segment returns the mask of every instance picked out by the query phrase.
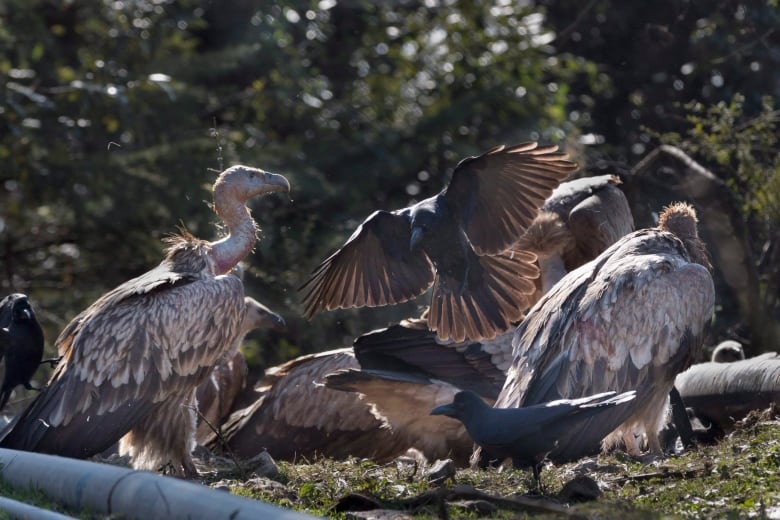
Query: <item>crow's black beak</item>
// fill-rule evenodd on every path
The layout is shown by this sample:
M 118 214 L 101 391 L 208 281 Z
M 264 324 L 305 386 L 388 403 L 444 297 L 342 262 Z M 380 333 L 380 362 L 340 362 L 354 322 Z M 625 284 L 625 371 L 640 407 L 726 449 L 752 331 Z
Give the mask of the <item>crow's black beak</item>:
M 450 417 L 456 417 L 456 412 L 455 407 L 451 404 L 445 404 L 447 405 L 442 405 L 435 408 L 431 410 L 430 415 L 444 415 Z

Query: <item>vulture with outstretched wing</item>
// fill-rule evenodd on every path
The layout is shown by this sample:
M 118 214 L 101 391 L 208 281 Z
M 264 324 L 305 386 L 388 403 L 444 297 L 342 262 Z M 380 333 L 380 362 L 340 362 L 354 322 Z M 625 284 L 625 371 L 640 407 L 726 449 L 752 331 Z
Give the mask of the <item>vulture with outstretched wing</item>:
M 599 423 L 612 422 L 616 430 L 604 441 L 607 446 L 623 440 L 629 453 L 639 455 L 641 439 L 646 438 L 651 453 L 661 454 L 657 433 L 663 424 L 668 396 L 676 375 L 689 366 L 701 348 L 705 327 L 713 315 L 715 295 L 706 248 L 698 237 L 695 210 L 687 204 L 677 203 L 664 209 L 657 228 L 640 230 L 624 237 L 594 260 L 569 273 L 533 307 L 516 332 L 514 342 L 515 358 L 495 407 L 524 407 L 564 398 L 574 399 L 608 391 L 622 392 L 636 389 L 636 399 L 618 410 L 598 416 Z M 600 440 L 573 435 L 562 439 L 549 457 L 555 461 L 572 460 L 598 449 Z
M 535 289 L 532 279 L 539 277 L 534 254 L 511 248 L 536 217 L 539 208 L 557 185 L 578 167 L 554 146 L 540 146 L 532 142 L 508 147 L 498 146 L 476 157 L 465 158 L 456 166 L 449 184 L 437 195 L 400 210 L 375 212 L 364 221 L 341 248 L 321 263 L 300 289 L 306 291 L 303 300 L 307 319 L 323 309 L 389 305 L 409 300 L 423 293 L 433 284 L 427 325 L 443 339 L 451 338 L 455 340 L 491 338 L 521 318 Z
M 63 357 L 45 389 L 2 434 L 2 447 L 84 458 L 101 452 L 122 438 L 119 451 L 130 455 L 135 468 L 157 469 L 170 464 L 177 475 L 196 475 L 189 451 L 194 427 L 195 388 L 206 378 L 223 351 L 236 343 L 246 310 L 242 281 L 228 272 L 249 253 L 256 240 L 257 227 L 245 203 L 252 197 L 276 191 L 289 191 L 289 183 L 284 177 L 246 166 L 232 166 L 220 174 L 214 186 L 214 210 L 228 227 L 229 235 L 212 243 L 187 235 L 171 238 L 166 256 L 158 267 L 109 291 L 71 321 L 57 338 L 56 347 Z M 190 434 L 172 439 L 164 434 L 166 421 Z

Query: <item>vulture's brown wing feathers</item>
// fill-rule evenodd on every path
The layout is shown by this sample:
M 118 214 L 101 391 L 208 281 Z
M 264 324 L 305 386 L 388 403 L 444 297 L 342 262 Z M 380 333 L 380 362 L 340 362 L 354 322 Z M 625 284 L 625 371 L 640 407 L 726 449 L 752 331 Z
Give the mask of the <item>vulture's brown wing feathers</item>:
M 98 453 L 114 443 L 141 419 L 178 391 L 189 392 L 210 370 L 227 338 L 236 337 L 245 309 L 243 289 L 240 279 L 230 275 L 213 277 L 196 273 L 173 273 L 164 261 L 160 266 L 106 294 L 71 322 L 57 340 L 58 351 L 64 356 L 46 388 L 9 428 L 0 445 L 11 448 L 85 457 Z M 204 301 L 210 302 L 209 308 L 202 305 Z
M 567 154 L 558 153 L 555 145 L 539 147 L 534 141 L 509 147 L 497 146 L 479 156 L 464 159 L 456 167 L 445 194 L 447 202 L 456 209 L 458 216 L 475 251 L 481 255 L 498 253 L 507 249 L 524 233 L 556 186 L 577 168 L 577 164 L 567 160 Z
M 359 367 L 350 349 L 340 349 L 301 357 L 269 370 L 263 380 L 255 389 L 256 401 L 247 407 L 233 413 L 224 426 L 224 435 L 232 452 L 242 458 L 251 457 L 266 448 L 275 459 L 294 460 L 324 456 L 341 459 L 351 456 L 386 461 L 403 454 L 409 446 L 383 426 L 383 421 L 372 413 L 368 404 L 359 398 L 358 394 L 329 389 L 319 384 L 327 374 L 343 369 Z M 216 438 L 212 436 L 205 445 L 219 448 Z
M 428 322 L 431 329 L 436 329 L 438 335 L 459 342 L 467 338 L 493 339 L 498 332 L 506 331 L 512 324 L 522 318 L 524 310 L 531 306 L 536 288 L 533 280 L 539 277 L 539 268 L 535 265 L 536 255 L 527 252 L 510 250 L 491 256 L 474 256 L 467 282 L 468 291 L 463 290 L 463 283 L 444 272 L 436 277 L 432 294 Z
M 368 370 L 346 369 L 329 374 L 324 380 L 326 387 L 340 390 L 348 394 L 359 393 L 384 420 L 391 430 L 404 440 L 404 446 L 418 448 L 430 460 L 453 458 L 460 464 L 465 464 L 473 446 L 473 442 L 460 422 L 446 417 L 430 416 L 430 411 L 437 406 L 451 402 L 455 395 L 460 389 L 445 382 L 410 373 L 403 373 L 378 370 Z
M 623 238 L 593 261 L 571 272 L 537 303 L 517 330 L 515 337 L 515 358 L 496 407 L 528 406 L 562 398 L 577 398 L 602 392 L 636 390 L 636 399 L 626 406 L 618 423 L 638 421 L 661 414 L 675 375 L 687 367 L 701 344 L 703 330 L 714 309 L 714 290 L 711 276 L 704 266 L 691 262 L 681 242 L 670 233 L 653 229 L 639 231 Z M 568 459 L 580 455 L 581 444 L 576 438 L 562 442 L 552 455 L 553 459 Z
M 403 302 L 422 294 L 433 283 L 434 271 L 430 261 L 422 251 L 410 251 L 409 243 L 411 235 L 409 209 L 396 211 L 376 211 L 361 224 L 343 246 L 319 265 L 313 272 L 310 278 L 298 289 L 307 291 L 303 299 L 306 317 L 311 318 L 318 310 L 368 306 L 379 306 Z

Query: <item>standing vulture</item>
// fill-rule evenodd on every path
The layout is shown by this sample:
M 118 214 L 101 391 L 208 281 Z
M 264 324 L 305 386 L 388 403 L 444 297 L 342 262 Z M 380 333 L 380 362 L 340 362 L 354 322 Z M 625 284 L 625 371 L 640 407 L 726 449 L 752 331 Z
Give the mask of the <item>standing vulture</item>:
M 289 183 L 284 177 L 246 166 L 233 166 L 221 173 L 214 185 L 214 209 L 228 227 L 229 235 L 215 242 L 208 242 L 187 234 L 170 239 L 165 259 L 155 268 L 105 294 L 71 321 L 56 340 L 57 349 L 63 356 L 48 385 L 22 414 L 3 432 L 2 447 L 84 458 L 101 452 L 122 438 L 119 450 L 130 455 L 134 468 L 157 469 L 170 464 L 176 474 L 189 476 L 197 473 L 188 450 L 194 428 L 194 396 L 196 387 L 206 378 L 226 347 L 235 345 L 246 310 L 242 281 L 228 272 L 251 250 L 256 239 L 257 227 L 246 205 L 251 197 L 277 191 L 289 191 Z M 167 422 L 190 433 L 174 439 L 147 431 Z
M 622 440 L 630 454 L 639 455 L 641 438 L 646 437 L 651 454 L 661 454 L 657 433 L 663 425 L 668 396 L 676 375 L 688 367 L 701 348 L 704 330 L 714 311 L 715 294 L 706 247 L 698 238 L 696 212 L 688 204 L 676 203 L 664 209 L 657 228 L 640 230 L 624 237 L 594 260 L 569 273 L 533 307 L 516 332 L 514 340 L 515 358 L 495 407 L 524 407 L 564 398 L 574 399 L 608 391 L 622 392 L 636 390 L 636 399 L 621 409 L 598 416 L 599 427 L 609 422 L 616 429 L 604 442 L 608 447 Z M 552 461 L 572 460 L 597 450 L 602 436 L 573 435 L 562 439 L 550 455 Z
M 196 440 L 201 441 L 209 435 L 212 427 L 217 428 L 229 414 L 237 397 L 244 388 L 248 371 L 247 363 L 240 349 L 240 345 L 246 335 L 253 330 L 260 328 L 280 331 L 286 328 L 285 320 L 279 315 L 252 297 L 246 296 L 245 301 L 247 310 L 240 328 L 240 332 L 237 342 L 224 353 L 213 368 L 208 379 L 199 385 L 196 392 L 199 413 Z
M 539 208 L 557 185 L 578 167 L 554 146 L 541 147 L 532 142 L 508 147 L 498 146 L 476 157 L 465 158 L 456 166 L 449 185 L 436 195 L 405 208 L 393 211 L 376 211 L 361 224 L 343 246 L 319 265 L 300 289 L 306 291 L 303 300 L 307 319 L 322 309 L 388 305 L 410 300 L 433 286 L 427 325 L 443 339 L 451 338 L 456 341 L 494 337 L 520 318 L 534 290 L 532 280 L 538 276 L 534 255 L 511 247 L 533 222 Z
M 26 295 L 16 293 L 5 297 L 0 302 L 0 360 L 5 359 L 5 372 L 3 381 L 0 387 L 0 411 L 4 408 L 8 401 L 14 388 L 19 385 L 23 385 L 26 389 L 33 389 L 30 381 L 41 362 L 44 349 L 44 335 Z

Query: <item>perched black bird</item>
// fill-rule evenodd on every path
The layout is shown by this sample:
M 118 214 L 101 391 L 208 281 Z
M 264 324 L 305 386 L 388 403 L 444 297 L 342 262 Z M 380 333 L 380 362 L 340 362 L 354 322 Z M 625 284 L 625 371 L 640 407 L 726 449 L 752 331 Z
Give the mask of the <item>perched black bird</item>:
M 5 297 L 0 302 L 0 359 L 5 356 L 5 376 L 0 391 L 0 411 L 4 408 L 15 386 L 22 385 L 28 389 L 34 389 L 30 384 L 31 379 L 41 362 L 44 349 L 44 339 L 42 330 L 26 295 L 17 293 Z
M 456 394 L 453 403 L 433 408 L 431 415 L 444 415 L 461 420 L 474 441 L 484 451 L 482 460 L 487 462 L 494 461 L 500 462 L 511 457 L 514 467 L 531 467 L 537 483 L 542 465 L 548 453 L 555 448 L 561 435 L 576 432 L 586 445 L 599 441 L 614 429 L 614 425 L 608 423 L 601 428 L 599 421 L 591 421 L 587 429 L 578 430 L 586 420 L 614 407 L 621 406 L 635 398 L 635 392 L 631 391 L 619 394 L 607 392 L 573 400 L 564 399 L 522 408 L 492 408 L 478 395 L 471 391 L 462 391 Z
M 518 320 L 529 305 L 535 289 L 532 281 L 540 275 L 533 253 L 511 248 L 533 221 L 539 209 L 556 186 L 578 167 L 563 154 L 556 152 L 558 146 L 542 146 L 532 142 L 508 147 L 498 146 L 476 157 L 465 158 L 456 166 L 449 184 L 437 195 L 400 210 L 375 212 L 362 223 L 342 247 L 319 265 L 300 289 L 307 291 L 303 299 L 307 319 L 322 309 L 389 305 L 409 300 L 421 294 L 433 284 L 428 325 L 441 338 L 455 340 L 491 338 Z

